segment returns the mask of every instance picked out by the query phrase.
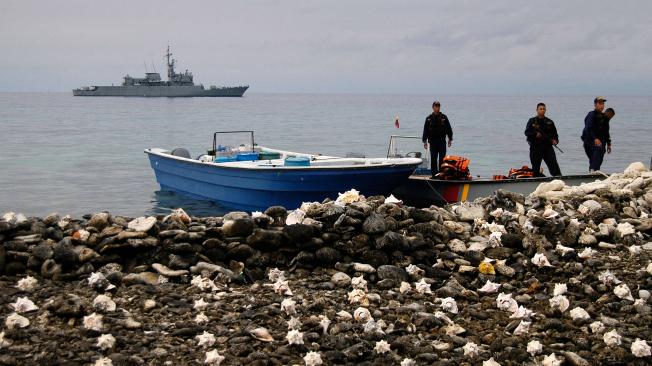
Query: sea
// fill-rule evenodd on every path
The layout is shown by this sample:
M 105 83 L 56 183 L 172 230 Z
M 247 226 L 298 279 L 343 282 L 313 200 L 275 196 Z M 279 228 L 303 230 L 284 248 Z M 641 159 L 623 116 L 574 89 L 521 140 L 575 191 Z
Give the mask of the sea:
M 73 97 L 71 93 L 0 93 L 0 213 L 12 211 L 31 216 L 42 216 L 52 213 L 76 216 L 104 211 L 127 216 L 137 216 L 169 213 L 172 208 L 181 207 L 193 215 L 220 215 L 228 209 L 214 203 L 197 200 L 160 190 L 143 149 L 152 147 L 185 148 L 195 157 L 210 149 L 214 131 L 253 130 L 257 144 L 286 150 L 341 156 L 351 153 L 363 154 L 368 157 L 386 157 L 390 135 L 414 136 L 418 138 L 402 140 L 404 152 L 422 150 L 420 139 L 425 117 L 429 114 L 433 100 L 439 100 L 452 125 L 455 140 L 448 153 L 469 158 L 472 176 L 506 175 L 510 168 L 530 165 L 524 131 L 527 120 L 534 115 L 537 102 L 547 103 L 547 116 L 555 121 L 560 138 L 557 156 L 563 174 L 579 174 L 588 172 L 588 163 L 580 139 L 584 117 L 593 107 L 593 96 L 477 96 L 338 94 L 265 94 L 249 92 L 242 98 L 157 98 Z M 611 122 L 613 150 L 605 159 L 602 170 L 606 172 L 622 171 L 630 162 L 640 161 L 649 166 L 652 155 L 652 96 L 607 96 L 607 106 L 615 109 L 616 115 Z M 396 128 L 394 121 L 397 116 L 400 128 Z M 245 143 L 248 136 L 240 135 Z

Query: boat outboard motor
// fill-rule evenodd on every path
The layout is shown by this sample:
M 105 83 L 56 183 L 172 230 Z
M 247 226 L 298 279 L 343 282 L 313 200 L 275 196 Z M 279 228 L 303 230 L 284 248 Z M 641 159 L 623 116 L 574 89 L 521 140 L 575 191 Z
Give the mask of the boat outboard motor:
M 183 148 L 174 148 L 176 149 L 172 150 L 171 155 L 181 157 L 190 159 L 191 157 L 189 151 Z

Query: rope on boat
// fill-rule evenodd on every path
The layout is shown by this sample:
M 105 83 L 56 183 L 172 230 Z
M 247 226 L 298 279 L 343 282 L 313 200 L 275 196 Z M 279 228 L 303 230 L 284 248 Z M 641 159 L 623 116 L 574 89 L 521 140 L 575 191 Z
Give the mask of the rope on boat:
M 447 204 L 449 204 L 449 202 L 433 187 L 429 179 L 426 179 L 426 182 L 429 187 L 441 200 Z

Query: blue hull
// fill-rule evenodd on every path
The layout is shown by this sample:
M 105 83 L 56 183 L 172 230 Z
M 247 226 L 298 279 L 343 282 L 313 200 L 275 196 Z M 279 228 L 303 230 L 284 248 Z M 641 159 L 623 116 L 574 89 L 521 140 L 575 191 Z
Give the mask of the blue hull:
M 419 164 L 384 166 L 374 166 L 342 168 L 308 168 L 290 169 L 278 168 L 248 169 L 218 166 L 191 160 L 182 160 L 146 152 L 162 190 L 167 190 L 202 199 L 212 200 L 231 208 L 250 211 L 260 211 L 275 205 L 280 205 L 290 209 L 298 208 L 302 202 L 313 201 L 321 201 L 327 198 L 335 199 L 341 193 L 353 188 L 365 195 L 388 194 L 396 187 L 406 182 Z

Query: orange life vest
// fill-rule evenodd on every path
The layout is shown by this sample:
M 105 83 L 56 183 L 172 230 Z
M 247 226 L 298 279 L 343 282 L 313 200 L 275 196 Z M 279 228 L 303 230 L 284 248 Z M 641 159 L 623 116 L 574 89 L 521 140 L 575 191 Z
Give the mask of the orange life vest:
M 534 177 L 534 171 L 530 168 L 527 166 L 522 166 L 522 167 L 518 169 L 514 168 L 510 169 L 510 170 L 507 177 L 515 179 L 524 178 L 529 178 Z
M 470 160 L 466 158 L 458 156 L 452 156 L 448 155 L 444 157 L 442 165 L 440 167 L 440 172 L 435 176 L 438 178 L 444 180 L 471 180 L 472 178 L 468 169 Z

